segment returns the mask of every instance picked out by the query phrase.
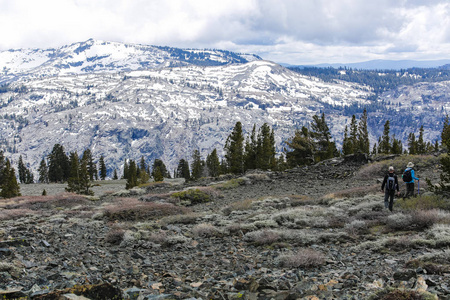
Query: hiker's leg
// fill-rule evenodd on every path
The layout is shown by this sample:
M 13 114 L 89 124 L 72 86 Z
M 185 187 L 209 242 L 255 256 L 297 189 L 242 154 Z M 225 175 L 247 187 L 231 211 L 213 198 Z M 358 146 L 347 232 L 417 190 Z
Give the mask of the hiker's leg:
M 391 191 L 390 194 L 389 209 L 392 213 L 393 210 L 393 203 L 395 191 Z
M 413 191 L 414 187 L 413 183 L 407 183 L 406 186 L 406 191 L 405 198 L 409 198 L 412 194 L 413 196 Z
M 385 192 L 384 203 L 385 208 L 387 209 L 388 207 L 389 201 L 388 203 L 389 197 L 389 191 L 386 190 Z

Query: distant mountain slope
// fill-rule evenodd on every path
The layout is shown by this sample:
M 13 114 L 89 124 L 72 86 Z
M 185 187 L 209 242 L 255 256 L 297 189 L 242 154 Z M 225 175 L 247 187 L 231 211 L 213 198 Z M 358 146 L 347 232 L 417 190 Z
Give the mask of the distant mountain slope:
M 360 85 L 350 84 L 326 83 L 315 78 L 308 78 L 266 61 L 255 61 L 244 64 L 235 64 L 213 67 L 188 66 L 153 70 L 112 73 L 56 76 L 31 79 L 12 83 L 6 92 L 0 94 L 0 146 L 10 152 L 24 155 L 24 160 L 33 164 L 35 170 L 43 156 L 49 153 L 55 143 L 62 143 L 68 151 L 81 151 L 90 146 L 96 156 L 103 154 L 110 169 L 120 167 L 125 158 L 139 159 L 142 155 L 148 159 L 161 158 L 173 168 L 181 158 L 190 159 L 193 149 L 199 149 L 204 157 L 215 148 L 221 153 L 226 138 L 237 121 L 242 121 L 245 130 L 250 131 L 253 124 L 260 126 L 265 122 L 275 127 L 278 151 L 282 150 L 283 142 L 294 134 L 295 129 L 308 123 L 312 115 L 331 105 L 340 108 L 352 104 L 368 104 L 366 98 L 372 93 Z M 329 115 L 333 132 L 341 134 L 346 118 L 341 114 Z
M 311 65 L 285 65 L 288 67 L 315 67 L 326 68 L 330 67 L 335 68 L 347 68 L 369 70 L 397 70 L 413 68 L 434 68 L 442 66 L 450 63 L 450 59 L 445 59 L 443 60 L 426 60 L 422 61 L 412 60 L 373 60 L 361 62 L 353 63 L 326 63 Z
M 25 77 L 34 77 L 107 72 L 113 73 L 135 70 L 141 70 L 190 65 L 216 66 L 260 60 L 259 56 L 248 54 L 238 54 L 233 52 L 220 50 L 202 50 L 152 46 L 99 41 L 91 39 L 85 42 L 76 43 L 54 49 L 25 49 L 4 51 L 0 51 L 0 70 L 3 74 L 0 78 L 0 84 Z
M 412 83 L 408 86 L 394 85 L 389 89 L 372 84 L 373 77 L 368 77 L 358 83 L 342 80 L 342 74 L 321 79 L 312 75 L 303 75 L 255 56 L 218 50 L 201 50 L 135 45 L 89 40 L 55 49 L 13 50 L 0 52 L 0 68 L 4 71 L 0 77 L 0 94 L 0 148 L 16 162 L 20 154 L 36 173 L 40 160 L 48 154 L 56 143 L 63 144 L 66 150 L 81 152 L 89 147 L 96 158 L 104 154 L 110 176 L 114 168 L 120 169 L 125 158 L 139 159 L 143 155 L 148 162 L 160 157 L 172 171 L 181 158 L 190 160 L 194 149 L 199 149 L 204 159 L 215 147 L 221 156 L 225 141 L 237 121 L 241 121 L 247 133 L 255 123 L 259 128 L 265 122 L 274 127 L 278 154 L 282 152 L 286 142 L 302 125 L 308 125 L 314 115 L 325 112 L 328 125 L 337 144 L 341 143 L 345 126 L 349 125 L 352 113 L 359 117 L 365 107 L 369 112 L 369 131 L 372 147 L 381 134 L 386 120 L 391 120 L 391 133 L 404 141 L 405 148 L 408 134 L 416 131 L 423 123 L 428 141 L 439 137 L 444 115 L 449 109 L 450 81 Z M 385 85 L 389 86 L 394 78 L 416 78 L 415 74 L 392 72 Z M 435 81 L 435 71 L 420 75 Z M 357 72 L 345 76 L 362 76 Z M 388 76 L 374 72 L 379 77 Z

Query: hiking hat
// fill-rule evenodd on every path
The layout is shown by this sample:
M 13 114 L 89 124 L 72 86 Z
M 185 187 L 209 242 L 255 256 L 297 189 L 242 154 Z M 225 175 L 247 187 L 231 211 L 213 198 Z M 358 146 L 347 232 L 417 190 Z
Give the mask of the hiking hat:
M 392 166 L 391 166 L 387 169 L 390 171 L 394 171 L 394 167 Z
M 413 168 L 414 166 L 415 165 L 411 162 L 410 161 L 407 165 L 408 168 Z

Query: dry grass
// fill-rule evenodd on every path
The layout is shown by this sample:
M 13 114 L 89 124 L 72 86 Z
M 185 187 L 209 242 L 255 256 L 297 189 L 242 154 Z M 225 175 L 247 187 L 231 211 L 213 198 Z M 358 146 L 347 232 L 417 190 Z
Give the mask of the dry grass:
M 202 216 L 201 214 L 197 213 L 185 213 L 187 214 L 182 214 L 172 215 L 164 217 L 160 220 L 160 224 L 162 225 L 177 224 L 194 224 L 197 222 L 198 218 Z
M 265 229 L 263 230 L 255 231 L 247 233 L 244 237 L 245 241 L 253 243 L 257 245 L 269 245 L 274 243 L 280 241 L 282 237 L 281 236 L 279 232 L 271 230 L 267 230 Z
M 365 180 L 382 177 L 385 175 L 389 167 L 389 166 L 393 166 L 396 171 L 396 174 L 400 176 L 406 167 L 409 162 L 413 162 L 415 166 L 415 169 L 428 168 L 435 166 L 440 164 L 440 158 L 433 155 L 402 155 L 390 160 L 386 160 L 369 164 L 364 166 L 357 172 L 356 177 Z M 401 180 L 401 178 L 398 179 Z
M 321 252 L 308 248 L 300 249 L 296 252 L 291 254 L 287 254 L 279 256 L 277 260 L 282 267 L 291 268 L 315 268 L 325 264 L 325 256 Z
M 190 212 L 185 208 L 176 206 L 172 204 L 166 203 L 142 202 L 134 198 L 122 198 L 116 200 L 116 203 L 105 208 L 104 215 L 107 219 L 112 221 L 114 220 L 133 221 L 142 220 L 155 219 L 171 215 L 175 215 Z
M 221 231 L 218 228 L 211 224 L 207 223 L 201 223 L 203 224 L 199 224 L 193 227 L 192 232 L 195 235 L 193 236 L 202 237 L 211 237 L 220 235 Z
M 234 211 L 243 211 L 250 210 L 252 207 L 253 202 L 258 201 L 255 199 L 243 199 L 245 200 L 237 201 L 232 203 L 222 210 L 223 214 L 225 215 L 229 215 Z
M 7 199 L 3 199 L 0 203 L 0 207 L 11 209 L 18 209 L 20 208 L 34 210 L 48 209 L 61 208 L 71 208 L 75 206 L 89 204 L 90 202 L 85 196 L 69 193 L 65 193 L 57 195 L 49 196 L 26 196 L 18 197 L 4 201 L 2 201 Z
M 324 198 L 327 199 L 335 199 L 348 198 L 363 197 L 369 194 L 373 194 L 378 192 L 380 188 L 380 185 L 373 185 L 369 186 L 355 187 L 334 192 L 325 196 Z
M 17 219 L 24 217 L 26 217 L 32 215 L 36 213 L 35 211 L 28 209 L 21 208 L 17 209 L 8 209 L 0 210 L 0 220 L 4 220 Z

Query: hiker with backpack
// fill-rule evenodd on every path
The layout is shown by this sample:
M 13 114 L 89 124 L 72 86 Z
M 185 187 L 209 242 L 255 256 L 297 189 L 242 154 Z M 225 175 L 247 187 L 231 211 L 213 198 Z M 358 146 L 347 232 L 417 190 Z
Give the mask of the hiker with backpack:
M 393 207 L 393 201 L 395 193 L 395 191 L 397 191 L 397 195 L 399 195 L 399 187 L 397 175 L 394 172 L 394 167 L 390 166 L 388 170 L 389 170 L 388 174 L 385 175 L 382 185 L 381 190 L 385 192 L 384 202 L 385 206 L 385 208 L 389 208 L 389 209 L 392 213 Z
M 403 199 L 408 198 L 411 196 L 414 196 L 414 180 L 417 180 L 419 183 L 419 178 L 415 177 L 415 173 L 413 168 L 414 164 L 411 162 L 409 162 L 402 176 L 403 181 L 406 183 L 406 191 L 404 196 Z

